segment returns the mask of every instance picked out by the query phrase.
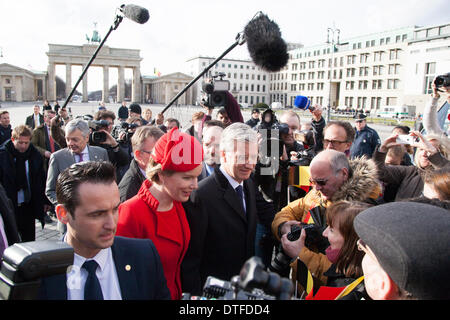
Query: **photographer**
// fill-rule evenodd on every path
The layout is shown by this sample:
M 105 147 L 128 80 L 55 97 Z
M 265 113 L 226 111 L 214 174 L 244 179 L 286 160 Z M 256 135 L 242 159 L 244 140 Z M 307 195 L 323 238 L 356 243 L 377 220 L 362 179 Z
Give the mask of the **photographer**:
M 364 255 L 364 253 L 358 250 L 357 242 L 359 238 L 354 230 L 353 223 L 355 217 L 361 212 L 373 206 L 364 202 L 340 201 L 332 204 L 327 210 L 326 215 L 326 220 L 328 227 L 324 230 L 322 235 L 327 238 L 330 245 L 325 251 L 325 254 L 312 252 L 305 247 L 305 241 L 307 237 L 307 233 L 305 229 L 301 230 L 301 234 L 298 240 L 292 242 L 288 239 L 286 234 L 282 237 L 281 242 L 284 250 L 287 255 L 294 259 L 298 257 L 301 251 L 305 251 L 309 252 L 309 257 L 305 254 L 292 264 L 293 272 L 292 279 L 298 279 L 301 285 L 306 275 L 302 274 L 304 269 L 297 265 L 302 263 L 306 266 L 307 270 L 313 274 L 316 279 L 322 279 L 323 282 L 315 282 L 315 284 L 322 284 L 328 287 L 344 287 L 352 283 L 363 275 L 361 263 Z M 347 295 L 345 299 L 353 299 L 360 300 L 363 296 L 366 300 L 368 297 L 364 289 L 363 282 L 361 285 L 357 286 L 358 290 L 353 290 L 351 294 Z M 315 287 L 314 292 L 319 288 Z
M 314 224 L 316 231 L 321 235 L 326 227 L 325 216 L 327 208 L 333 203 L 340 200 L 359 201 L 371 203 L 375 203 L 379 196 L 381 188 L 376 178 L 377 174 L 376 166 L 372 160 L 360 159 L 349 161 L 344 153 L 333 150 L 325 150 L 317 155 L 312 161 L 310 165 L 310 183 L 315 187 L 307 193 L 305 197 L 292 202 L 275 215 L 272 225 L 272 232 L 279 240 L 285 234 L 291 231 L 291 226 L 302 222 L 305 224 Z M 324 253 L 324 249 L 323 237 L 318 237 L 316 242 L 308 249 Z M 303 260 L 311 258 L 305 249 L 300 252 L 299 258 Z
M 96 113 L 94 117 L 95 121 L 90 123 L 94 126 L 92 135 L 91 133 L 89 144 L 93 146 L 101 147 L 107 151 L 110 162 L 117 168 L 122 167 L 128 165 L 130 160 L 128 155 L 124 150 L 120 148 L 119 143 L 111 134 L 115 118 L 116 118 L 114 113 L 110 111 L 106 110 L 101 110 Z M 103 133 L 101 139 L 94 139 L 95 135 L 95 132 L 99 132 Z M 122 175 L 116 175 L 119 183 Z
M 261 124 L 256 128 L 261 136 L 261 146 L 266 145 L 267 155 L 261 155 L 256 170 L 256 180 L 266 197 L 270 199 L 274 202 L 275 209 L 278 211 L 288 204 L 288 172 L 290 166 L 308 166 L 315 154 L 312 147 L 305 149 L 304 145 L 295 140 L 294 135 L 301 128 L 299 116 L 295 112 L 289 111 L 283 113 L 278 123 L 275 113 L 270 109 L 263 111 Z M 295 187 L 290 187 L 289 190 L 291 199 L 297 199 L 305 195 L 304 191 Z M 263 174 L 263 170 L 269 167 L 275 170 L 277 166 L 279 169 L 272 173 L 271 175 Z M 279 146 L 278 150 L 271 150 L 271 141 L 277 140 Z M 275 130 L 278 130 L 278 139 L 277 139 Z M 275 165 L 277 161 L 279 166 Z
M 431 95 L 432 98 L 429 104 L 425 108 L 423 116 L 423 122 L 424 128 L 428 134 L 435 134 L 439 135 L 446 134 L 440 126 L 437 118 L 437 114 L 438 102 L 442 95 L 446 100 L 446 104 L 450 104 L 450 72 L 445 75 L 436 77 L 431 85 L 433 91 Z

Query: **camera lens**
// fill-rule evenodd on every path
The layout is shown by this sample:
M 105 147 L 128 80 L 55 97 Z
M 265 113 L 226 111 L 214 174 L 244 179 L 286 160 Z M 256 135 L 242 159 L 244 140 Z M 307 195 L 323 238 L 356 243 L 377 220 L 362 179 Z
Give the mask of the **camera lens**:
M 443 77 L 439 76 L 435 79 L 435 85 L 438 87 L 444 86 L 443 85 L 445 81 L 445 79 Z

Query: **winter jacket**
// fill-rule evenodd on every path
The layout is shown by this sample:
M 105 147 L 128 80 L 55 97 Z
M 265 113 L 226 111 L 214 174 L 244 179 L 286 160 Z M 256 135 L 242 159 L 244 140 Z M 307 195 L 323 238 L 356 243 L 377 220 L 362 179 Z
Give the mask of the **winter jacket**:
M 308 224 L 313 223 L 309 213 L 311 209 L 318 207 L 327 208 L 333 203 L 341 200 L 354 201 L 361 201 L 375 203 L 381 197 L 381 185 L 377 178 L 377 170 L 374 161 L 363 158 L 358 158 L 350 161 L 352 175 L 333 196 L 330 200 L 324 200 L 320 192 L 315 189 L 310 190 L 305 197 L 292 202 L 275 215 L 272 225 L 272 231 L 275 236 L 280 239 L 279 229 L 283 223 L 292 220 L 300 221 Z M 299 257 L 307 266 L 309 270 L 321 268 L 321 274 L 330 268 L 331 264 L 326 258 L 320 259 L 317 254 L 305 247 L 300 253 Z M 318 278 L 324 283 L 326 283 L 326 278 L 322 276 Z M 326 221 L 326 217 L 322 216 L 322 221 Z M 323 210 L 324 215 L 326 210 Z M 294 272 L 297 269 L 293 268 Z

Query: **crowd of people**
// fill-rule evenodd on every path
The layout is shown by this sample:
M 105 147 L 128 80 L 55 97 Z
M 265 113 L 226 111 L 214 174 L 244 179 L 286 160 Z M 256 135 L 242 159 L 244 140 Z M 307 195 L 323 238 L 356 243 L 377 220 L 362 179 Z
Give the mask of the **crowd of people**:
M 402 125 L 394 128 L 390 137 L 382 141 L 376 131 L 368 126 L 366 114 L 355 115 L 355 127 L 348 121 L 324 121 L 320 105 L 314 108 L 311 121 L 302 121 L 298 113 L 291 110 L 278 114 L 267 106 L 253 109 L 249 120 L 245 124 L 238 104 L 231 95 L 227 95 L 227 105 L 217 110 L 215 120 L 210 106 L 192 115 L 191 127 L 182 128 L 178 119 L 157 115 L 135 103 L 128 105 L 124 102 L 116 114 L 101 103 L 96 114 L 73 118 L 66 108 L 46 103 L 42 115 L 37 104 L 25 123 L 11 128 L 8 111 L 1 110 L 0 117 L 0 256 L 14 243 L 35 241 L 36 218 L 42 225 L 57 220 L 62 240 L 74 248 L 74 262 L 70 273 L 43 278 L 37 299 L 104 300 L 135 299 L 181 299 L 184 293 L 201 297 L 207 278 L 211 276 L 226 281 L 239 274 L 244 263 L 256 255 L 268 272 L 274 272 L 291 280 L 299 299 L 311 299 L 327 288 L 342 288 L 339 299 L 450 299 L 449 270 L 450 140 L 436 122 L 435 114 L 439 93 L 434 86 L 433 98 L 424 113 L 426 135 Z M 399 135 L 410 135 L 409 143 L 400 142 Z M 450 87 L 444 87 L 444 94 L 450 104 Z M 301 230 L 297 239 L 290 238 L 296 229 Z

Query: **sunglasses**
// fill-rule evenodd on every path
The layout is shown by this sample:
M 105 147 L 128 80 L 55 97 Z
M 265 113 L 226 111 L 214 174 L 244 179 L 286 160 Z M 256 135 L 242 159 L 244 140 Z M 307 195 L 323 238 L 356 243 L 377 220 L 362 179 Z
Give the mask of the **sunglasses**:
M 322 186 L 322 187 L 326 185 L 329 179 L 317 179 L 317 180 L 310 178 L 309 181 L 311 185 L 317 185 Z

